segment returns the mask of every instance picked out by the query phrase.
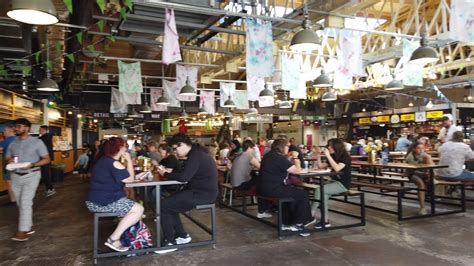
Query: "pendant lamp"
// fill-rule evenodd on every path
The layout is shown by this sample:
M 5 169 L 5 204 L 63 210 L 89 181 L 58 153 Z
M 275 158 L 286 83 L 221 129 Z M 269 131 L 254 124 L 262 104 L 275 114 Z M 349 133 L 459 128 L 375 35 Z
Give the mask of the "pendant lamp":
M 292 50 L 300 52 L 309 52 L 317 49 L 321 47 L 321 42 L 319 36 L 315 32 L 311 30 L 311 23 L 309 19 L 307 14 L 305 14 L 305 18 L 302 24 L 303 29 L 294 35 L 291 41 L 290 48 Z
M 337 96 L 331 91 L 326 91 L 328 92 L 325 92 L 322 96 L 321 100 L 326 102 L 331 101 L 335 101 L 337 100 Z
M 393 79 L 393 80 L 386 84 L 384 88 L 385 90 L 390 91 L 400 90 L 404 88 L 402 81 L 400 80 Z
M 332 83 L 330 77 L 323 71 L 321 71 L 321 75 L 318 76 L 313 82 L 313 87 L 318 87 L 322 88 L 327 87 L 331 87 L 332 85 Z
M 272 91 L 269 89 L 267 84 L 265 84 L 264 87 L 264 89 L 260 92 L 259 97 L 260 99 L 265 100 L 267 98 L 271 98 L 269 99 L 273 98 L 274 95 Z
M 232 108 L 236 107 L 236 105 L 232 99 L 231 101 L 230 94 L 228 100 L 225 101 L 223 107 Z
M 12 0 L 9 10 L 7 12 L 7 16 L 17 21 L 28 24 L 39 25 L 51 25 L 57 23 L 59 20 L 57 16 L 56 10 L 54 5 L 51 0 Z
M 439 59 L 438 55 L 435 49 L 431 47 L 428 46 L 428 42 L 425 36 L 422 36 L 422 38 L 420 42 L 421 46 L 416 49 L 412 54 L 410 58 L 410 63 L 421 64 L 419 65 L 424 65 L 437 62 Z
M 195 88 L 190 85 L 189 77 L 187 77 L 185 86 L 182 87 L 180 91 L 180 95 L 183 96 L 196 96 L 196 92 Z
M 50 70 L 47 65 L 46 67 L 45 65 L 46 73 L 46 78 L 42 80 L 39 84 L 37 88 L 38 91 L 55 92 L 59 91 L 59 87 L 57 83 L 53 80 L 51 78 L 51 74 Z M 46 62 L 50 61 L 49 60 L 49 40 L 48 35 L 49 33 L 47 31 L 46 36 Z

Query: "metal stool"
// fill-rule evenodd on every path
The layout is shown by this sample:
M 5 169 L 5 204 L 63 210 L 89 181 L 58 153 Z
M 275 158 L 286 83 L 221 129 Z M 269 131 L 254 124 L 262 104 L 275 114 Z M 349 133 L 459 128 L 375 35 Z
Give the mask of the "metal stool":
M 93 254 L 94 264 L 97 264 L 97 259 L 99 254 L 98 251 L 99 231 L 99 218 L 102 217 L 118 217 L 118 214 L 114 213 L 94 213 L 94 227 L 93 246 Z
M 213 248 L 215 248 L 216 238 L 217 238 L 216 221 L 216 214 L 215 205 L 213 202 L 212 204 L 198 205 L 194 209 L 201 210 L 210 209 L 211 213 L 211 228 L 209 228 L 205 225 L 199 221 L 198 221 L 192 217 L 192 211 L 187 212 L 182 214 L 185 216 L 198 226 L 211 235 L 211 239 L 209 240 L 201 241 L 188 244 L 179 246 L 200 246 L 209 244 L 213 244 Z

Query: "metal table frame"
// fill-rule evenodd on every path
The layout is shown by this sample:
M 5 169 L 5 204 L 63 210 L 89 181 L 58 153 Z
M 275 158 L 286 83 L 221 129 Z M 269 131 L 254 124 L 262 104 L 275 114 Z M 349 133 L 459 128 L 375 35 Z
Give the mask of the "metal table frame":
M 161 199 L 161 186 L 172 185 L 180 185 L 185 183 L 171 180 L 169 181 L 160 181 L 154 180 L 152 181 L 139 181 L 125 184 L 126 187 L 134 188 L 147 187 L 153 186 L 156 187 L 155 205 L 156 211 L 156 222 L 155 226 L 156 232 L 156 237 L 155 239 L 156 243 L 154 247 L 152 247 L 136 250 L 132 250 L 124 252 L 110 252 L 94 254 L 94 262 L 96 263 L 98 258 L 114 257 L 121 256 L 125 256 L 131 254 L 140 254 L 149 253 L 157 251 L 170 249 L 170 247 L 161 247 L 161 219 L 160 215 Z M 211 231 L 201 223 L 192 218 L 190 214 L 184 214 L 185 218 L 186 217 L 210 234 L 212 235 L 211 240 L 201 241 L 192 243 L 184 244 L 173 246 L 173 248 L 183 248 L 199 246 L 211 244 L 215 245 L 216 241 L 215 237 L 215 221 L 210 221 L 213 223 L 214 227 Z
M 402 199 L 401 195 L 396 196 L 398 199 L 399 206 L 397 212 L 373 206 L 367 205 L 367 208 L 369 208 L 398 215 L 398 220 L 406 220 L 424 218 L 459 213 L 466 212 L 464 186 L 461 184 L 461 198 L 449 198 L 461 201 L 460 205 L 449 203 L 442 203 L 445 205 L 450 205 L 459 206 L 461 210 L 455 210 L 443 212 L 436 212 L 436 199 L 448 198 L 444 196 L 438 196 L 435 194 L 434 179 L 434 169 L 448 168 L 448 165 L 425 165 L 421 164 L 415 165 L 403 163 L 392 163 L 384 164 L 364 162 L 353 162 L 352 164 L 357 166 L 369 168 L 373 175 L 373 181 L 376 182 L 377 178 L 377 169 L 390 168 L 408 170 L 429 170 L 429 176 L 428 193 L 430 205 L 430 212 L 426 215 L 419 215 L 407 217 L 403 217 L 402 212 Z M 376 192 L 364 190 L 360 190 L 368 193 L 381 194 Z M 407 199 L 415 200 L 412 197 Z M 394 196 L 389 194 L 383 194 L 385 195 Z

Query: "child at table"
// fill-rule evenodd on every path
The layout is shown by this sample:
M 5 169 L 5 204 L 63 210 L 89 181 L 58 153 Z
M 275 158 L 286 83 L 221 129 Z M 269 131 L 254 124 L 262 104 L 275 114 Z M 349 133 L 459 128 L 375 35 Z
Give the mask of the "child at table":
M 86 181 L 87 179 L 87 167 L 89 159 L 89 157 L 87 156 L 89 149 L 84 149 L 82 154 L 79 157 L 74 166 L 75 169 L 78 169 L 79 174 L 82 181 Z

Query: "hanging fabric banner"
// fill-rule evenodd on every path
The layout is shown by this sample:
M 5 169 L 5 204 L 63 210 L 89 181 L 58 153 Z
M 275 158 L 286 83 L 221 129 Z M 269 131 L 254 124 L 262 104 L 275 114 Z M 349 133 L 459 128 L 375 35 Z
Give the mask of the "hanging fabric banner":
M 316 79 L 319 75 L 316 71 L 316 69 L 312 67 L 311 60 L 311 56 L 309 55 L 305 55 L 299 54 L 294 56 L 300 61 L 300 70 L 301 74 L 300 75 L 302 80 L 306 82 L 306 81 L 310 81 Z
M 403 85 L 408 86 L 419 86 L 419 87 L 423 86 L 423 66 L 424 65 L 407 63 L 405 65 L 403 69 L 404 76 L 403 81 Z
M 269 107 L 274 106 L 274 97 L 266 97 L 262 98 L 259 98 L 259 104 L 258 102 L 259 107 Z M 273 91 L 273 86 L 269 84 L 267 84 L 267 88 L 272 91 Z
M 164 64 L 168 65 L 182 60 L 180 51 L 179 38 L 177 30 L 175 21 L 174 10 L 166 8 L 165 11 L 166 12 L 164 28 L 164 35 L 162 53 L 162 60 Z
M 123 95 L 120 91 L 115 88 L 111 88 L 111 98 L 110 109 L 110 113 L 127 113 L 128 111 L 128 107 L 126 103 L 125 102 Z
M 246 19 L 246 70 L 247 74 L 251 73 L 252 75 L 260 77 L 272 77 L 274 68 L 273 55 L 273 46 L 272 27 L 271 23 L 265 21 L 261 23 L 254 19 Z
M 127 93 L 133 93 L 137 92 L 142 93 L 143 91 L 142 81 L 141 68 L 140 62 L 133 63 L 129 64 L 124 63 L 119 60 L 117 61 L 119 72 L 119 91 Z
M 150 89 L 150 93 L 151 107 L 152 111 L 167 111 L 167 106 L 165 105 L 161 105 L 155 104 L 162 95 L 163 90 L 161 89 L 152 89 L 154 88 Z
M 230 83 L 220 82 L 220 106 L 223 107 L 224 107 L 224 105 L 225 101 L 229 99 L 229 95 L 232 100 L 234 97 L 236 85 L 235 83 Z
M 200 104 L 199 106 L 205 109 L 208 114 L 215 114 L 215 92 L 213 91 L 205 91 L 201 90 L 200 93 Z
M 362 52 L 362 43 L 360 34 L 357 32 L 345 30 L 340 30 L 339 33 L 338 48 L 337 53 L 338 51 L 339 70 L 343 75 L 358 76 L 365 76 L 365 72 L 363 67 Z
M 467 44 L 474 45 L 474 0 L 451 0 L 451 4 L 450 25 L 449 24 L 451 38 Z
M 184 101 L 188 102 L 196 100 L 196 96 L 180 96 L 179 93 L 180 92 L 182 87 L 186 86 L 186 81 L 189 77 L 190 85 L 196 89 L 197 88 L 198 74 L 198 67 L 188 66 L 176 65 L 176 80 L 177 90 L 178 88 L 177 94 L 176 94 L 179 101 Z
M 333 84 L 333 88 L 338 89 L 352 89 L 353 87 L 353 78 L 351 74 L 347 72 L 345 72 L 338 68 L 334 73 Z
M 284 55 L 282 55 L 282 59 L 281 63 L 282 69 L 282 89 L 287 91 L 300 84 L 300 68 L 299 63 L 297 59 L 291 59 L 287 57 Z
M 264 78 L 247 74 L 246 78 L 247 80 L 247 92 L 248 96 L 247 100 L 254 101 L 255 101 L 259 100 L 259 96 L 260 92 L 264 89 L 265 82 Z
M 179 100 L 177 98 L 176 94 L 178 90 L 177 91 L 177 87 L 176 82 L 169 81 L 167 80 L 163 80 L 163 87 L 165 96 L 167 97 L 170 103 L 168 106 L 173 107 L 181 107 Z
M 242 110 L 243 109 L 249 109 L 249 102 L 248 95 L 247 91 L 239 90 L 241 91 L 236 90 L 234 94 L 234 99 L 233 97 L 234 102 L 236 105 L 236 109 Z

